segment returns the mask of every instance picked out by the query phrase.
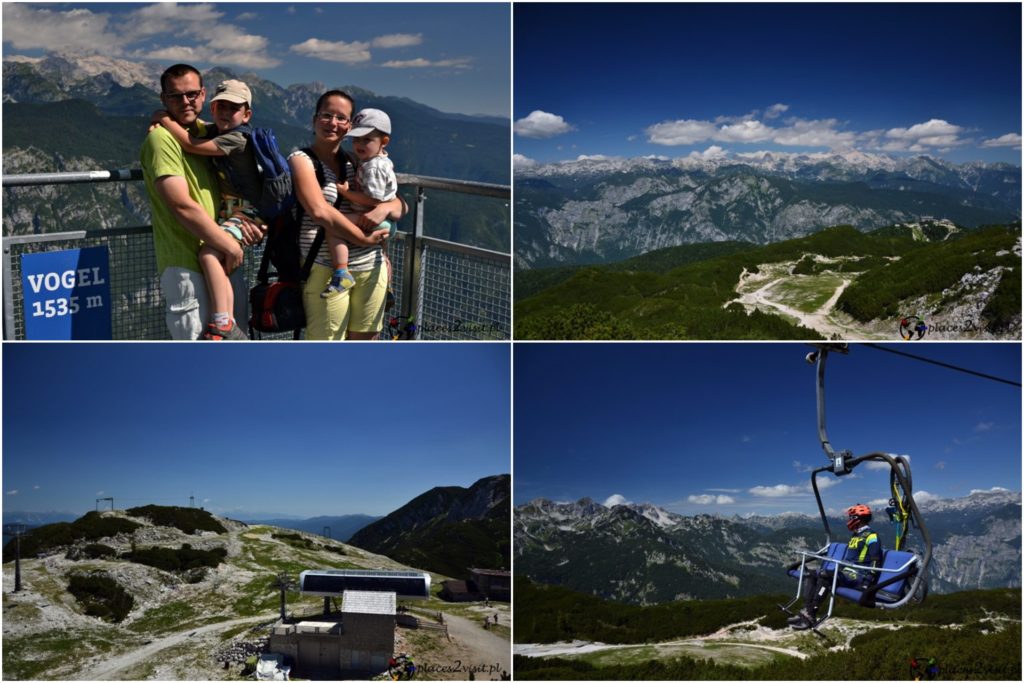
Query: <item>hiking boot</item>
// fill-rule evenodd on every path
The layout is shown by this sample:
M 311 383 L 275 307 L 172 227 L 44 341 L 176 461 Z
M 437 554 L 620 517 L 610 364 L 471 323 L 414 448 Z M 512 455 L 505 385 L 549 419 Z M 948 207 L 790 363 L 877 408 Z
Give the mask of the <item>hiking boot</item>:
M 231 322 L 229 328 L 223 328 L 219 327 L 213 323 L 209 323 L 201 339 L 216 341 L 239 340 L 248 340 L 247 336 L 235 322 Z
M 806 630 L 812 627 L 814 622 L 813 617 L 805 610 L 801 610 L 800 613 L 793 617 L 787 619 L 787 622 L 792 629 L 797 630 Z

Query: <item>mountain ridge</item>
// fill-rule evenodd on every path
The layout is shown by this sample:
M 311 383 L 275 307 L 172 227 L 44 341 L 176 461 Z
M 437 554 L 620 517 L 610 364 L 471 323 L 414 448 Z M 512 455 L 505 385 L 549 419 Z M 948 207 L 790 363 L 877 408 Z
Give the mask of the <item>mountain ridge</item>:
M 587 497 L 571 503 L 556 503 L 539 498 L 514 508 L 514 534 L 517 574 L 607 599 L 639 604 L 733 597 L 792 589 L 781 567 L 800 550 L 820 548 L 825 538 L 819 517 L 797 514 L 766 516 L 679 515 L 650 504 L 599 505 Z M 958 499 L 930 499 L 921 507 L 933 539 L 933 563 L 929 573 L 932 592 L 948 592 L 973 588 L 1019 587 L 1021 582 L 1021 494 L 1015 491 L 977 491 Z M 875 525 L 884 545 L 892 546 L 891 530 L 882 522 Z M 833 528 L 842 529 L 841 520 L 833 520 Z M 911 548 L 921 541 L 912 537 Z
M 453 486 L 436 487 L 422 494 L 383 518 L 365 527 L 350 538 L 350 544 L 403 561 L 415 559 L 420 565 L 448 576 L 462 578 L 470 567 L 505 569 L 509 567 L 510 550 L 507 532 L 510 509 L 510 475 L 497 475 L 480 479 L 468 488 Z
M 955 164 L 927 156 L 902 158 L 856 153 L 787 154 L 767 153 L 726 159 L 588 158 L 568 162 L 516 167 L 514 174 L 516 189 L 516 267 L 523 269 L 566 264 L 604 263 L 680 244 L 734 240 L 766 244 L 809 234 L 828 226 L 846 223 L 866 232 L 893 223 L 932 220 L 947 220 L 970 227 L 1020 218 L 1021 169 L 1010 164 L 974 162 Z

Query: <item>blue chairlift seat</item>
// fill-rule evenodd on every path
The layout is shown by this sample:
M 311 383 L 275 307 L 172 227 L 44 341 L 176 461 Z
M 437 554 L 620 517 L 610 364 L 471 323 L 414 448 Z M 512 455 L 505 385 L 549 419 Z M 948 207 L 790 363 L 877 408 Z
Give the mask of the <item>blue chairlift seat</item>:
M 829 546 L 826 552 L 827 557 L 834 560 L 842 560 L 845 554 L 847 547 L 846 543 L 832 542 Z M 818 571 L 826 571 L 830 572 L 834 571 L 836 566 L 834 562 L 825 561 L 823 567 Z M 788 571 L 789 576 L 796 579 L 800 579 L 800 567 L 798 564 L 797 567 Z
M 908 579 L 912 577 L 917 570 L 917 562 L 911 562 L 916 557 L 913 553 L 891 550 L 884 550 L 882 569 L 895 570 L 903 568 L 900 572 L 880 572 L 877 583 L 882 586 L 874 593 L 873 600 L 869 599 L 865 600 L 865 592 L 852 587 L 837 586 L 835 594 L 852 601 L 861 604 L 876 602 L 891 604 L 896 602 L 903 598 L 908 585 Z

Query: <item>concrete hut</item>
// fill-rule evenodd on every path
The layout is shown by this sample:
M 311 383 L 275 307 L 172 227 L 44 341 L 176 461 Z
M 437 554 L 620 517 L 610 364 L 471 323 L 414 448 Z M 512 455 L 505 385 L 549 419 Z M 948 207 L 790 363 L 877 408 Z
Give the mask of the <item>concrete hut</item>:
M 280 621 L 273 627 L 268 650 L 287 657 L 297 675 L 318 679 L 334 679 L 380 673 L 394 654 L 394 637 L 398 599 L 427 599 L 430 594 L 430 575 L 423 572 L 402 572 L 352 570 L 304 571 L 300 577 L 300 592 L 325 597 L 325 613 L 317 616 Z M 332 613 L 326 608 L 331 598 L 341 597 L 341 611 Z

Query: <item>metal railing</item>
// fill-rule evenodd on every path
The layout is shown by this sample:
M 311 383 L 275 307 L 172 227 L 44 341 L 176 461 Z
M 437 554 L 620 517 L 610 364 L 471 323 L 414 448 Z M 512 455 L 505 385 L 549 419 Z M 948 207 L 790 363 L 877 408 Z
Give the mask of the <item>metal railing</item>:
M 389 247 L 398 320 L 414 319 L 417 339 L 485 340 L 509 340 L 511 329 L 511 255 L 425 235 L 427 189 L 506 200 L 510 198 L 510 186 L 401 174 L 397 174 L 400 190 L 412 189 L 412 231 L 400 231 Z M 24 303 L 20 255 L 105 245 L 109 250 L 112 339 L 153 340 L 168 339 L 152 237 L 152 225 L 3 237 L 4 340 L 25 340 Z M 3 188 L 64 184 L 142 181 L 141 169 L 108 171 L 3 175 Z M 263 245 L 247 248 L 242 273 L 249 286 L 254 282 L 262 254 Z

